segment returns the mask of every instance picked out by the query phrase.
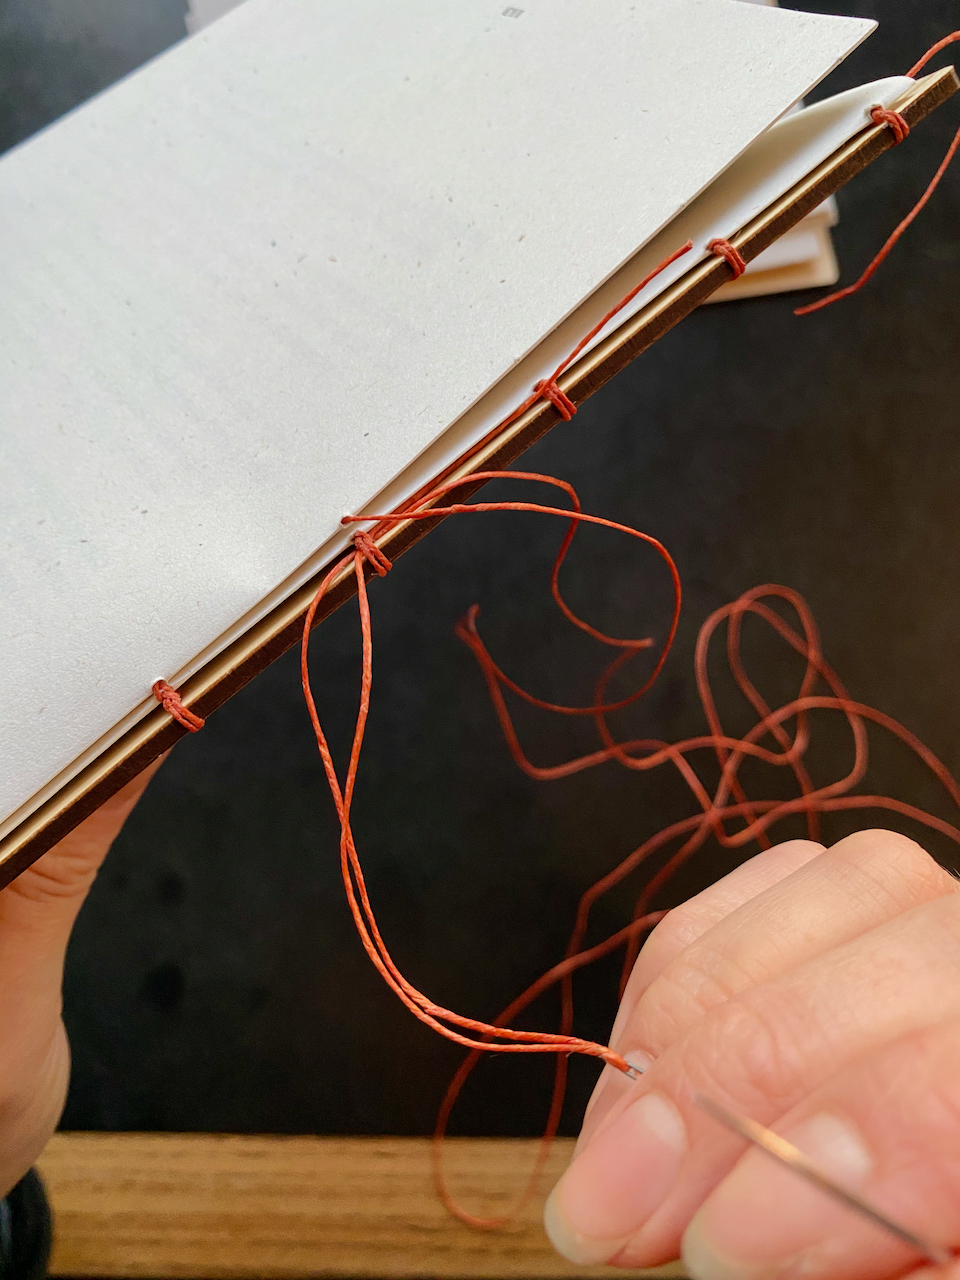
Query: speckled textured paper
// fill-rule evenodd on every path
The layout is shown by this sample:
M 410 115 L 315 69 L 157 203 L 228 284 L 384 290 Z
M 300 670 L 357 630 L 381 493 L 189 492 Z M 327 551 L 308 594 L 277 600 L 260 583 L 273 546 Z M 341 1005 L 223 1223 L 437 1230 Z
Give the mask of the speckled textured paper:
M 0 160 L 2 579 L 0 687 L 4 763 L 0 815 L 11 815 L 99 742 L 147 708 L 154 678 L 178 679 L 335 533 L 341 513 L 363 507 L 869 32 L 872 23 L 708 0 L 540 0 L 521 8 L 475 0 L 455 4 L 252 0 Z

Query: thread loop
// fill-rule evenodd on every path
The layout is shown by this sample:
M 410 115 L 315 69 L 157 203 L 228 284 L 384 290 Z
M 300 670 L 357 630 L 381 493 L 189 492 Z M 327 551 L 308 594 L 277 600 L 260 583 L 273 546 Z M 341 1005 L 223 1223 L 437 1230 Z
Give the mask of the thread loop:
M 184 706 L 178 691 L 165 681 L 161 679 L 156 681 L 152 687 L 153 694 L 162 707 L 184 728 L 189 732 L 194 733 L 204 727 L 205 719 L 199 716 Z
M 728 241 L 722 238 L 713 238 L 706 246 L 707 250 L 728 263 L 734 274 L 734 278 L 738 278 L 745 272 L 747 264 L 738 250 Z
M 547 400 L 555 406 L 563 419 L 569 421 L 577 411 L 577 406 L 559 387 L 555 379 L 541 380 L 534 384 L 533 391 L 540 397 Z
M 384 577 L 393 566 L 393 563 L 373 540 L 367 532 L 362 530 L 357 530 L 354 534 L 352 540 L 356 549 L 380 577 Z
M 878 125 L 885 125 L 891 129 L 895 138 L 895 145 L 903 141 L 910 134 L 910 126 L 904 117 L 896 110 L 877 104 L 871 107 L 869 114 L 874 123 Z

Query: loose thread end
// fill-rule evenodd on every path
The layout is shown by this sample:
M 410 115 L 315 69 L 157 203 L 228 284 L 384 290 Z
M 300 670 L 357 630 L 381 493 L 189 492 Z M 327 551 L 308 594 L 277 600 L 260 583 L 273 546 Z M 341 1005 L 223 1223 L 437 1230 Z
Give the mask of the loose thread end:
M 873 259 L 854 283 L 827 295 L 812 303 L 794 309 L 794 316 L 807 316 L 855 293 L 864 286 L 887 257 L 897 242 L 921 211 L 934 192 L 960 144 L 960 130 L 958 130 L 940 165 L 920 198 L 889 236 Z M 894 135 L 895 146 L 911 133 L 908 121 L 898 111 L 875 104 L 869 111 L 870 119 L 879 126 L 888 127 Z
M 639 1080 L 646 1069 L 630 1062 L 627 1058 L 612 1050 L 608 1050 L 602 1056 L 605 1063 L 621 1072 L 632 1080 Z

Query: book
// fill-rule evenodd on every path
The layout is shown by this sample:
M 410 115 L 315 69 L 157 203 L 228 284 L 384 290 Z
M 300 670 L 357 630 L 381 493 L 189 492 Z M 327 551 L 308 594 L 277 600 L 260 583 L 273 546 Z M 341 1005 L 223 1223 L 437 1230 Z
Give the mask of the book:
M 881 80 L 786 117 L 791 107 L 871 32 L 872 22 L 710 0 L 557 0 L 527 8 L 473 0 L 456 5 L 250 0 L 0 159 L 4 299 L 0 320 L 5 627 L 0 652 L 5 770 L 0 786 L 0 873 L 7 880 L 180 733 L 150 693 L 158 677 L 185 688 L 184 699 L 204 715 L 287 643 L 306 590 L 347 544 L 343 513 L 395 508 L 441 475 L 505 457 L 557 417 L 543 402 L 500 438 L 497 424 L 649 268 L 689 238 L 694 247 L 616 316 L 566 376 L 576 399 L 727 279 L 731 269 L 705 248 L 713 237 L 733 238 L 751 259 L 892 141 L 867 115 L 876 102 L 918 119 L 956 87 L 949 75 Z

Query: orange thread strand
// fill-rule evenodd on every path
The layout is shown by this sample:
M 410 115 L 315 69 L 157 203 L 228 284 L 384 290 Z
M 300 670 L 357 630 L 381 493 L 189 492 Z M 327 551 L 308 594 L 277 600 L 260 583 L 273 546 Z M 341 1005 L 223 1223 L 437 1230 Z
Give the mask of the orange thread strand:
M 960 40 L 960 29 L 947 35 L 935 43 L 910 69 L 906 74 L 910 78 L 915 78 L 919 72 L 934 56 L 944 48 Z
M 471 1019 L 439 1006 L 413 987 L 396 967 L 379 930 L 368 894 L 349 819 L 372 688 L 372 637 L 364 568 L 366 562 L 382 577 L 392 564 L 367 531 L 359 530 L 353 536 L 353 550 L 335 564 L 325 576 L 305 616 L 301 648 L 301 680 L 311 722 L 341 828 L 340 851 L 342 877 L 349 906 L 362 944 L 386 983 L 416 1017 L 446 1037 L 471 1049 L 505 1052 L 578 1052 L 599 1058 L 629 1074 L 630 1066 L 608 1047 L 567 1034 L 524 1032 Z M 340 782 L 311 691 L 307 658 L 309 638 L 319 604 L 334 579 L 351 562 L 356 581 L 361 627 L 363 660 L 358 715 L 344 782 Z M 548 378 L 536 383 L 530 396 L 499 425 L 507 426 L 540 398 L 547 398 L 567 420 L 577 408 L 556 381 L 587 345 L 657 275 L 693 247 L 689 240 L 657 265 L 591 329 Z M 505 509 L 532 510 L 566 516 L 573 522 L 560 552 L 552 583 L 555 598 L 570 618 L 575 619 L 561 598 L 555 578 L 577 521 L 585 521 L 619 529 L 655 546 L 669 565 L 674 583 L 675 599 L 673 626 L 652 678 L 661 667 L 676 631 L 680 604 L 679 576 L 667 552 L 655 539 L 612 522 L 582 514 L 572 487 L 547 479 L 570 493 L 576 508 L 572 513 L 538 504 L 507 504 Z M 461 482 L 452 482 L 426 495 L 414 511 L 367 518 L 389 527 L 401 520 L 434 517 L 452 512 L 454 508 L 421 510 Z M 625 651 L 636 651 L 649 645 L 649 640 L 626 642 Z M 479 473 L 470 479 L 499 478 L 505 473 Z M 601 634 L 577 620 L 577 624 L 600 638 Z M 477 1033 L 485 1039 L 475 1040 L 463 1032 Z M 625 642 L 609 639 L 609 644 L 623 646 Z M 495 504 L 485 504 L 484 509 L 497 509 Z M 344 523 L 354 522 L 354 517 L 344 517 Z
M 307 658 L 309 637 L 316 611 L 332 580 L 352 557 L 346 556 L 327 573 L 305 617 L 301 650 L 301 675 L 305 698 L 341 827 L 341 870 L 349 906 L 363 946 L 388 985 L 415 1016 L 441 1034 L 467 1047 L 496 1052 L 576 1052 L 600 1058 L 627 1073 L 631 1068 L 613 1049 L 569 1034 L 520 1031 L 462 1016 L 431 1001 L 406 980 L 394 963 L 380 933 L 368 895 L 352 831 L 350 813 L 360 755 L 369 710 L 373 671 L 370 614 L 363 564 L 370 553 L 362 539 L 356 539 L 352 558 L 357 587 L 361 626 L 363 660 L 359 711 L 344 783 L 340 783 L 311 691 Z M 502 510 L 536 511 L 616 529 L 657 547 L 670 565 L 676 596 L 671 642 L 679 610 L 679 579 L 672 561 L 659 543 L 648 535 L 612 521 L 582 513 L 530 503 L 486 503 L 462 508 L 471 512 Z M 454 507 L 430 506 L 426 508 L 362 518 L 392 523 L 454 513 Z M 423 503 L 430 503 L 456 485 L 451 483 L 428 494 Z M 505 472 L 470 478 L 510 478 L 514 473 Z M 477 1041 L 464 1034 L 468 1031 L 486 1038 Z M 657 665 L 658 671 L 669 647 L 668 643 Z M 563 483 L 537 477 L 564 489 Z M 358 518 L 344 517 L 345 524 Z
M 585 964 L 623 946 L 627 974 L 641 938 L 665 912 L 652 910 L 652 900 L 676 871 L 713 836 L 722 848 L 737 849 L 764 838 L 773 825 L 790 816 L 876 808 L 920 822 L 960 845 L 958 827 L 892 797 L 849 794 L 865 777 L 868 757 L 866 723 L 872 723 L 899 738 L 940 781 L 954 805 L 960 810 L 960 788 L 947 769 L 917 738 L 890 716 L 853 700 L 822 656 L 817 629 L 805 601 L 789 588 L 770 585 L 753 589 L 709 617 L 701 629 L 696 652 L 697 685 L 710 732 L 673 744 L 641 739 L 608 742 L 596 752 L 551 766 L 532 764 L 522 749 L 500 686 L 516 691 L 536 705 L 565 714 L 582 711 L 534 698 L 502 674 L 477 635 L 475 606 L 457 631 L 475 653 L 487 683 L 509 748 L 519 766 L 536 779 L 562 777 L 610 760 L 643 773 L 669 762 L 681 772 L 701 810 L 653 835 L 583 895 L 565 958 L 490 1023 L 463 1017 L 430 1001 L 398 972 L 379 933 L 364 883 L 349 816 L 372 683 L 372 638 L 360 539 L 353 553 L 363 642 L 360 712 L 344 785 L 339 784 L 310 691 L 306 657 L 311 622 L 326 587 L 349 556 L 330 571 L 305 620 L 301 664 L 305 695 L 341 824 L 341 863 L 348 900 L 364 947 L 388 984 L 420 1021 L 471 1051 L 452 1081 L 438 1118 L 434 1148 L 434 1172 L 439 1192 L 450 1211 L 475 1227 L 497 1226 L 530 1199 L 546 1158 L 547 1146 L 558 1125 L 565 1091 L 567 1054 L 574 1052 L 596 1057 L 626 1072 L 630 1064 L 607 1046 L 573 1036 L 572 975 Z M 445 1184 L 440 1146 L 456 1097 L 483 1052 L 551 1052 L 559 1055 L 545 1136 L 528 1183 L 505 1218 L 476 1215 L 459 1206 Z M 567 482 L 526 472 L 491 472 L 470 479 L 519 479 L 550 484 L 570 494 L 575 510 L 527 502 L 432 505 L 464 480 L 439 486 L 416 507 L 384 516 L 344 517 L 344 523 L 371 519 L 385 524 L 447 515 L 510 511 L 555 515 L 575 525 L 591 524 L 622 532 L 654 548 L 668 566 L 675 588 L 675 603 L 666 641 L 654 665 L 660 671 L 675 634 L 680 588 L 673 561 L 655 538 L 620 523 L 583 513 Z M 752 616 L 764 623 L 802 658 L 805 667 L 796 698 L 771 709 L 750 680 L 739 652 L 743 619 Z M 680 844 L 642 890 L 633 922 L 599 944 L 585 945 L 592 911 L 599 899 L 676 840 Z M 826 711 L 843 714 L 851 732 L 853 755 L 847 774 L 838 780 L 815 787 L 802 759 L 810 744 L 810 713 Z M 707 672 L 711 637 L 726 622 L 729 669 L 758 718 L 753 728 L 739 738 L 724 731 Z M 801 794 L 788 800 L 747 799 L 737 775 L 745 759 L 793 771 Z M 561 987 L 561 1032 L 519 1032 L 506 1024 L 549 987 Z M 711 788 L 700 776 L 692 760 L 704 751 L 713 753 L 720 767 L 719 781 Z M 799 628 L 770 606 L 768 600 L 779 600 L 797 613 Z M 637 641 L 619 641 L 596 632 L 601 642 L 635 646 Z M 598 719 L 606 715 L 598 683 Z M 818 681 L 826 685 L 827 694 L 813 692 Z M 569 547 L 569 529 L 562 542 L 563 555 Z
M 189 732 L 194 733 L 204 727 L 205 719 L 185 707 L 177 690 L 162 679 L 154 682 L 152 689 L 153 694 L 162 707 L 183 727 Z
M 960 146 L 960 128 L 952 140 L 944 157 L 920 198 L 909 212 L 898 224 L 858 279 L 852 284 L 838 290 L 814 302 L 794 309 L 795 316 L 808 315 L 858 291 L 867 283 L 932 196 Z M 875 123 L 891 128 L 897 145 L 910 133 L 909 124 L 899 112 L 877 105 L 871 108 L 870 115 Z M 955 31 L 935 43 L 906 74 L 912 79 L 937 52 L 960 39 L 960 31 Z
M 585 965 L 623 946 L 623 987 L 644 934 L 667 913 L 650 905 L 678 868 L 713 837 L 722 848 L 739 849 L 754 841 L 768 847 L 770 830 L 786 817 L 804 814 L 815 839 L 819 814 L 871 808 L 891 812 L 923 824 L 960 845 L 960 828 L 891 796 L 849 794 L 865 776 L 868 757 L 866 721 L 894 734 L 934 775 L 960 810 L 960 788 L 944 765 L 906 728 L 883 713 L 852 700 L 822 655 L 817 629 L 805 600 L 789 588 L 768 585 L 751 590 L 710 616 L 701 629 L 696 652 L 697 685 L 709 732 L 674 744 L 647 739 L 617 740 L 606 717 L 631 705 L 650 688 L 665 663 L 677 631 L 681 599 L 680 579 L 671 556 L 656 538 L 621 523 L 583 512 L 574 489 L 568 483 L 535 473 L 494 471 L 440 484 L 407 509 L 383 515 L 347 516 L 343 524 L 377 522 L 378 533 L 402 521 L 507 511 L 559 516 L 569 522 L 551 573 L 551 595 L 568 621 L 617 653 L 598 678 L 590 707 L 551 703 L 525 690 L 495 663 L 477 631 L 478 606 L 473 606 L 456 631 L 477 657 L 510 753 L 520 768 L 537 779 L 560 778 L 606 762 L 644 773 L 669 762 L 682 776 L 701 811 L 667 826 L 644 842 L 582 895 L 564 960 L 530 986 L 491 1023 L 466 1017 L 433 1002 L 409 982 L 395 965 L 377 924 L 352 830 L 351 809 L 372 691 L 373 644 L 365 565 L 383 577 L 392 563 L 366 530 L 355 531 L 352 548 L 325 576 L 305 616 L 301 647 L 301 679 L 307 707 L 339 821 L 341 872 L 348 904 L 363 947 L 388 986 L 421 1023 L 468 1050 L 440 1108 L 433 1142 L 434 1178 L 446 1208 L 473 1227 L 494 1227 L 506 1221 L 533 1195 L 562 1111 L 569 1053 L 585 1054 L 632 1075 L 630 1064 L 609 1046 L 573 1036 L 573 974 Z M 470 1213 L 456 1202 L 445 1183 L 440 1147 L 455 1102 L 478 1058 L 485 1052 L 556 1054 L 555 1080 L 544 1136 L 526 1186 L 508 1213 L 491 1218 Z M 666 635 L 650 673 L 637 691 L 617 701 L 606 702 L 606 688 L 624 664 L 653 646 L 653 638 L 627 639 L 609 636 L 573 613 L 560 592 L 559 574 L 576 530 L 585 523 L 623 533 L 651 547 L 668 569 L 675 599 Z M 307 658 L 310 633 L 321 601 L 334 579 L 348 566 L 355 574 L 362 641 L 361 685 L 356 725 L 342 785 L 312 695 Z M 602 743 L 596 751 L 555 765 L 536 765 L 526 756 L 506 705 L 505 690 L 544 710 L 567 716 L 593 716 Z M 771 709 L 749 678 L 739 653 L 742 622 L 750 615 L 765 623 L 805 661 L 797 697 Z M 810 713 L 826 711 L 842 713 L 852 734 L 853 757 L 846 776 L 816 787 L 803 758 L 810 744 Z M 753 728 L 739 737 L 724 730 L 709 682 L 707 659 L 711 638 L 722 623 L 727 625 L 727 660 L 735 682 L 758 718 Z M 641 890 L 632 922 L 601 942 L 586 945 L 592 911 L 599 899 L 675 842 L 675 848 Z M 548 484 L 565 491 L 573 506 L 563 509 L 536 502 L 438 503 L 461 484 L 510 478 Z M 511 423 L 540 397 L 549 400 L 566 419 L 577 409 L 556 380 L 599 331 L 661 270 L 692 247 L 689 242 L 663 262 L 599 322 L 549 378 L 537 383 L 532 393 L 501 425 Z M 801 794 L 790 799 L 749 799 L 738 774 L 746 759 L 792 771 Z M 518 1030 L 507 1025 L 534 1000 L 556 984 L 561 988 L 561 1030 L 557 1033 Z M 712 753 L 721 775 L 711 787 L 694 763 L 701 752 Z M 906 223 L 916 216 L 960 143 L 959 134 L 923 200 Z M 779 600 L 797 613 L 799 630 L 766 601 Z M 722 245 L 737 253 L 727 242 L 712 242 L 709 247 L 740 273 Z M 819 682 L 829 693 L 814 692 Z

